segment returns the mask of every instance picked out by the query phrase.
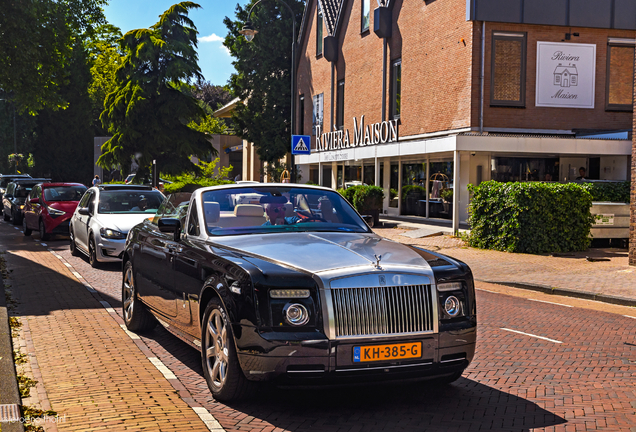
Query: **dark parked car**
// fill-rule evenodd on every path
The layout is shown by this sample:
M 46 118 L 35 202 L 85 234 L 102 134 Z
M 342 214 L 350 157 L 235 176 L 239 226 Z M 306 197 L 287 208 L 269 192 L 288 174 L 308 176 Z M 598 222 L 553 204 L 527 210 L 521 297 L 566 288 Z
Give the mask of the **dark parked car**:
M 60 234 L 69 235 L 69 221 L 87 187 L 79 183 L 42 183 L 33 187 L 26 201 L 23 211 L 23 232 L 25 236 L 30 236 L 33 230 L 39 230 L 41 240 L 47 240 L 50 235 Z
M 9 183 L 13 181 L 15 179 L 20 179 L 31 178 L 31 176 L 27 174 L 0 174 L 0 199 L 2 199 L 3 195 L 4 194 Z
M 258 381 L 272 381 L 293 384 L 321 384 L 433 378 L 450 382 L 458 378 L 473 358 L 476 338 L 476 312 L 473 279 L 470 269 L 461 262 L 435 253 L 387 240 L 375 235 L 347 201 L 333 190 L 316 186 L 281 184 L 221 185 L 196 190 L 187 201 L 184 196 L 168 196 L 153 219 L 135 226 L 128 235 L 123 257 L 122 301 L 125 324 L 130 331 L 148 331 L 158 321 L 174 334 L 202 352 L 203 372 L 215 399 L 230 401 L 248 395 Z M 320 208 L 313 210 L 307 203 L 318 200 Z
M 23 210 L 28 195 L 33 187 L 38 184 L 43 182 L 50 181 L 50 179 L 38 178 L 28 178 L 18 178 L 9 183 L 8 184 L 2 199 L 3 205 L 3 217 L 5 221 L 11 220 L 14 225 L 18 225 L 22 222 Z

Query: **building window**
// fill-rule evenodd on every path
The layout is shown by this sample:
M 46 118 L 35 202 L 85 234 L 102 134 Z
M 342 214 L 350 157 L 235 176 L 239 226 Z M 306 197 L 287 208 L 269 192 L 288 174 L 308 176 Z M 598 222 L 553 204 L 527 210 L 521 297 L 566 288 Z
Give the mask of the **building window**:
M 361 32 L 364 32 L 369 30 L 370 24 L 370 0 L 362 0 L 362 9 L 361 28 Z
M 391 118 L 395 120 L 400 118 L 401 108 L 401 59 L 393 62 L 391 70 L 392 77 L 391 94 Z
M 323 120 L 323 93 L 313 96 L 313 114 L 312 131 L 312 135 L 316 135 L 316 126 L 320 126 L 322 130 Z
M 491 70 L 491 105 L 498 106 L 504 106 L 525 107 L 526 56 L 526 33 L 508 33 L 494 32 L 492 39 Z
M 317 4 L 317 10 L 316 33 L 316 55 L 319 56 L 323 54 L 323 17 L 319 2 Z
M 300 95 L 299 99 L 298 110 L 299 116 L 297 130 L 299 135 L 304 135 L 304 120 L 305 116 L 304 115 L 305 110 L 304 101 L 305 103 L 304 95 Z
M 606 107 L 609 110 L 626 111 L 633 111 L 633 94 L 634 72 L 635 39 L 610 39 L 608 44 L 607 65 L 606 96 Z
M 337 94 L 337 103 L 336 124 L 336 128 L 342 131 L 344 123 L 344 92 L 345 88 L 344 84 L 345 84 L 344 80 L 338 81 Z

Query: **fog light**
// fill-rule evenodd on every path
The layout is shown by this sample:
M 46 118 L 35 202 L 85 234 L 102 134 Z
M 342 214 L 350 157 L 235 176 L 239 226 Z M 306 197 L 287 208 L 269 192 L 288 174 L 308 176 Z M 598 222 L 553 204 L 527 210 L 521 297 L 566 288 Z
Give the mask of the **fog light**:
M 449 316 L 454 317 L 458 315 L 460 313 L 461 309 L 461 304 L 458 298 L 454 296 L 450 296 L 446 299 L 445 303 L 444 308 L 445 306 L 445 311 Z
M 305 306 L 301 304 L 295 303 L 288 303 L 285 307 L 283 312 L 284 312 L 286 320 L 289 324 L 296 326 L 301 326 L 306 324 L 310 320 L 309 312 Z

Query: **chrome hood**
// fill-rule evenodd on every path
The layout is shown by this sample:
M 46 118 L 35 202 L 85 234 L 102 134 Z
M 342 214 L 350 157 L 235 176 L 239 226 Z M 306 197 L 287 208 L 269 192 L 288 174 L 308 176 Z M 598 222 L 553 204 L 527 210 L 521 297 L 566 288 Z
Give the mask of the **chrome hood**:
M 376 256 L 381 258 L 379 262 L 380 267 L 403 266 L 419 267 L 430 271 L 429 263 L 417 253 L 411 249 L 399 243 L 384 239 L 374 234 L 358 233 L 342 233 L 304 232 L 240 236 L 214 237 L 209 239 L 216 245 L 229 248 L 237 252 L 285 265 L 313 273 L 325 272 L 342 268 L 360 267 L 368 266 L 369 270 L 373 270 L 378 262 Z

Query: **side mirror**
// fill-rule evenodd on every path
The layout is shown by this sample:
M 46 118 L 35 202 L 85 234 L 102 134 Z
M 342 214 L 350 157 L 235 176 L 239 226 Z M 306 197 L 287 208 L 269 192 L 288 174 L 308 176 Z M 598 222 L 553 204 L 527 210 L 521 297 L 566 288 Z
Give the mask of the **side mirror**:
M 90 216 L 90 212 L 88 208 L 84 207 L 80 207 L 82 208 L 78 208 L 78 212 L 80 215 L 89 216 Z
M 39 198 L 32 198 L 28 201 L 32 204 L 39 204 Z
M 180 220 L 176 218 L 165 217 L 158 220 L 158 227 L 160 232 L 167 233 L 174 233 L 174 240 L 178 242 L 181 229 L 181 225 Z

